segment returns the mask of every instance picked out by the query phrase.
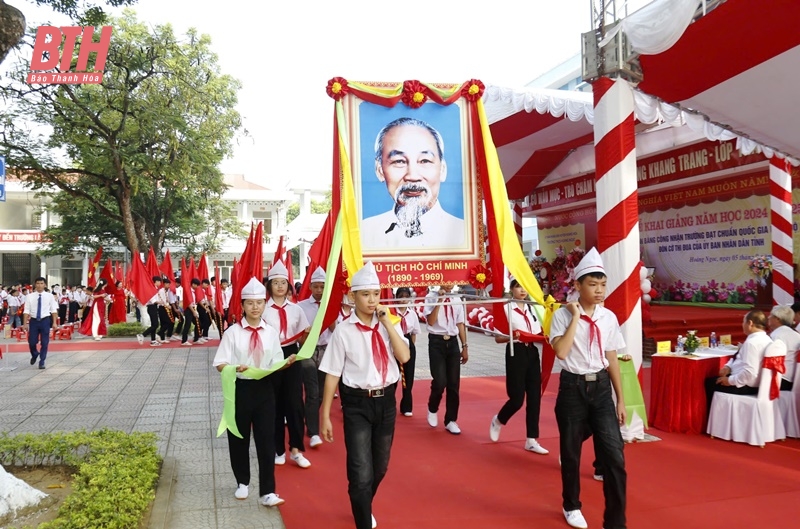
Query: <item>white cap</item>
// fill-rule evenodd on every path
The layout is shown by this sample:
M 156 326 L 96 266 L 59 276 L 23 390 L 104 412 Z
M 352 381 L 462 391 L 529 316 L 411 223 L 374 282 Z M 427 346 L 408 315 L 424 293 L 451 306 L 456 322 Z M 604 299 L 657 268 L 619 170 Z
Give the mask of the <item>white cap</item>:
M 318 267 L 313 273 L 311 277 L 311 283 L 320 282 L 324 283 L 326 280 L 326 272 L 322 267 Z
M 254 277 L 252 277 L 242 290 L 241 297 L 242 300 L 247 299 L 266 299 L 266 289 L 261 281 Z
M 351 281 L 351 291 L 370 290 L 380 289 L 380 282 L 372 262 L 368 261 L 365 265 L 352 276 Z
M 602 259 L 594 246 L 584 256 L 575 268 L 574 271 L 574 275 L 575 279 L 579 279 L 586 274 L 599 272 L 605 275 L 606 273 L 604 269 Z
M 268 271 L 268 280 L 281 278 L 288 280 L 288 271 L 283 261 L 279 259 Z

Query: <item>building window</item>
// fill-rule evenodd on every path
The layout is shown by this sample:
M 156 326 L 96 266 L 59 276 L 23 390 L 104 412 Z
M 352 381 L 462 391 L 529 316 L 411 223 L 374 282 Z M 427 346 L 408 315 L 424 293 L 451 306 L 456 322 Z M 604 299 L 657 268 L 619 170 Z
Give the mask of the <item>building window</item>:
M 264 233 L 267 234 L 272 233 L 273 211 L 253 211 L 252 216 L 254 222 L 258 223 L 259 221 L 263 221 L 264 225 Z

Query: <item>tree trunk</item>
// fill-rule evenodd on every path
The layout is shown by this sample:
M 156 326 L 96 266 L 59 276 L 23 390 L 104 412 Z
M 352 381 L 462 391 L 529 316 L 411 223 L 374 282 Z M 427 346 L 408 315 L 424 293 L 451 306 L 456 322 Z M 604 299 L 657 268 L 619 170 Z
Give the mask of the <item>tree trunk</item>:
M 0 0 L 0 62 L 1 64 L 10 51 L 20 42 L 24 35 L 26 24 L 26 20 L 22 12 L 12 6 L 6 4 L 4 0 Z
M 127 189 L 122 189 L 120 193 L 119 203 L 120 211 L 122 216 L 123 224 L 129 249 L 133 253 L 141 251 L 140 244 L 140 240 L 137 234 L 131 208 L 131 202 L 130 191 Z

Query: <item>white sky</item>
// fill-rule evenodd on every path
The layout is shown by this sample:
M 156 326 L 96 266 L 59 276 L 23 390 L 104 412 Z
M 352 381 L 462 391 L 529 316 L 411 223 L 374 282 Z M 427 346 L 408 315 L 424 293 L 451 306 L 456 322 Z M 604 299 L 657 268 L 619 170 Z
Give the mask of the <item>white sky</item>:
M 234 156 L 221 164 L 225 173 L 242 173 L 249 180 L 274 189 L 310 187 L 323 190 L 330 186 L 333 101 L 325 93 L 326 82 L 335 75 L 358 81 L 399 81 L 417 79 L 426 82 L 462 82 L 476 77 L 488 85 L 522 86 L 580 51 L 580 34 L 590 27 L 590 0 L 497 0 L 485 1 L 423 0 L 416 2 L 389 2 L 382 0 L 301 0 L 259 2 L 252 0 L 140 0 L 134 8 L 140 19 L 155 24 L 171 23 L 178 36 L 191 26 L 210 36 L 222 70 L 242 81 L 238 109 L 251 136 L 239 139 Z M 49 12 L 20 0 L 5 0 L 25 12 L 29 25 L 38 24 L 49 18 L 58 23 Z

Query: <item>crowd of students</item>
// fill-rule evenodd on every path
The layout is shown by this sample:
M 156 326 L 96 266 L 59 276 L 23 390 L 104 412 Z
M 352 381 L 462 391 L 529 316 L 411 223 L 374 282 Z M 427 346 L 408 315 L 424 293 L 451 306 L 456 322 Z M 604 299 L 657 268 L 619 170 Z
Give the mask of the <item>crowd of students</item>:
M 243 500 L 250 496 L 249 438 L 252 430 L 259 464 L 259 500 L 270 508 L 285 503 L 276 492 L 274 466 L 286 463 L 285 433 L 288 429 L 290 460 L 303 469 L 312 465 L 304 450 L 307 438 L 312 449 L 335 439 L 331 416 L 334 398 L 341 399 L 349 497 L 356 529 L 377 528 L 371 504 L 387 471 L 398 409 L 396 393 L 400 396 L 399 413 L 413 418 L 412 392 L 416 354 L 415 337 L 421 331 L 417 312 L 410 308 L 411 290 L 398 287 L 392 307 L 380 304 L 381 285 L 371 262 L 352 275 L 349 295 L 343 302 L 337 322 L 321 332 L 312 357 L 295 363 L 297 352 L 307 338 L 320 305 L 326 275 L 321 268 L 313 272 L 310 298 L 296 304 L 288 299 L 290 290 L 286 268 L 279 262 L 270 269 L 265 284 L 253 277 L 241 292 L 243 320 L 227 330 L 212 363 L 220 371 L 235 365 L 236 425 L 242 438 L 228 432 L 231 466 L 236 479 L 235 498 Z M 606 499 L 603 528 L 624 529 L 627 479 L 620 428 L 626 417 L 616 350 L 625 346 L 615 315 L 603 306 L 607 280 L 599 254 L 592 248 L 574 270 L 579 300 L 565 305 L 555 312 L 549 338 L 562 368 L 556 407 L 562 480 L 562 507 L 566 523 L 575 528 L 589 527 L 581 512 L 579 470 L 582 443 L 592 435 Z M 458 424 L 460 368 L 469 358 L 464 306 L 448 284 L 428 295 L 423 313 L 427 328 L 432 381 L 425 416 L 432 429 L 439 426 L 439 406 L 445 398 L 443 428 L 453 436 L 462 433 Z M 527 399 L 525 450 L 542 455 L 550 453 L 538 442 L 541 383 L 540 353 L 541 325 L 527 301 L 527 293 L 518 282 L 512 281 L 513 327 L 525 331 L 511 336 L 498 336 L 497 341 L 506 344 L 507 402 L 489 424 L 489 437 L 497 442 L 502 428 Z M 249 368 L 262 374 L 286 360 L 282 368 L 260 379 L 249 375 Z

